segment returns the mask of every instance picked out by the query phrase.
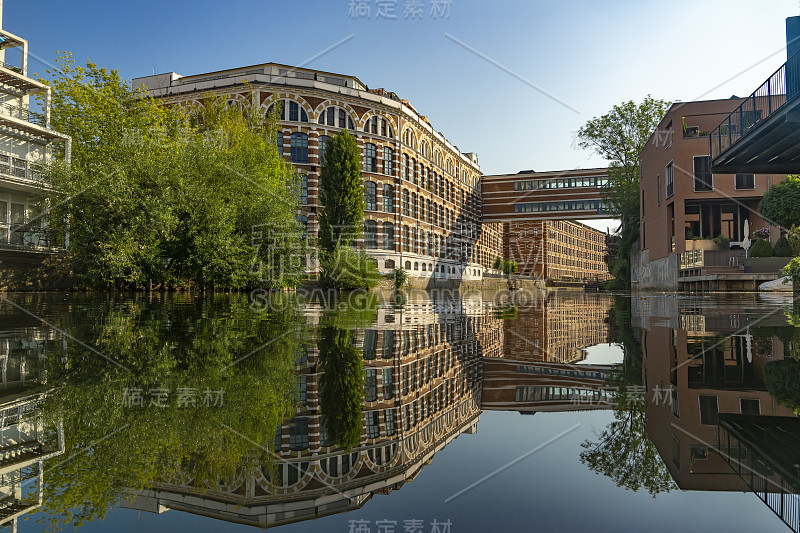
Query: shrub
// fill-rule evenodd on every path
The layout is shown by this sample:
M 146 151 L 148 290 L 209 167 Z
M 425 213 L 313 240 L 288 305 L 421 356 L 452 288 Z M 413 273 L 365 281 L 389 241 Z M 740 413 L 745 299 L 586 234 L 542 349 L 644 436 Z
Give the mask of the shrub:
M 782 276 L 788 276 L 792 282 L 796 282 L 800 281 L 800 257 L 794 257 L 781 271 Z M 788 283 L 785 279 L 784 283 Z
M 403 267 L 399 267 L 394 269 L 392 277 L 393 277 L 395 289 L 399 289 L 403 287 L 407 283 L 408 279 L 408 275 L 406 271 Z
M 800 256 L 800 226 L 794 226 L 788 231 L 787 236 L 792 252 L 792 256 Z
M 326 286 L 342 290 L 363 289 L 373 288 L 379 284 L 381 277 L 374 259 L 365 252 L 346 245 L 337 245 L 331 253 L 324 254 L 320 262 L 322 283 Z
M 768 362 L 764 367 L 763 372 L 763 379 L 769 393 L 780 403 L 793 409 L 797 412 L 800 407 L 800 362 L 793 359 L 785 359 Z
M 773 250 L 773 257 L 793 257 L 792 249 L 788 240 L 785 236 L 781 236 L 777 241 Z
M 772 186 L 764 195 L 759 206 L 759 212 L 764 220 L 781 226 L 787 228 L 800 224 L 800 176 L 789 175 L 786 180 Z
M 749 256 L 754 258 L 765 257 L 772 257 L 772 248 L 769 242 L 763 239 L 758 239 L 751 247 L 749 251 Z

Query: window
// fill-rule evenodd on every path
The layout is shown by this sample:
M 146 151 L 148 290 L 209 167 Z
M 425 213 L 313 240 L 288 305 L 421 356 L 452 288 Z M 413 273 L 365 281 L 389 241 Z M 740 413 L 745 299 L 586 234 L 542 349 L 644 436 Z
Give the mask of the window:
M 368 180 L 365 184 L 365 209 L 371 211 L 377 211 L 377 188 L 376 183 Z
M 393 175 L 393 159 L 394 151 L 389 147 L 384 147 L 383 152 L 383 173 L 387 175 Z
M 755 183 L 754 174 L 735 174 L 735 189 L 740 190 L 751 190 L 755 188 Z
M 409 158 L 407 154 L 403 154 L 402 156 L 402 160 L 401 167 L 402 178 L 408 180 L 409 178 Z
M 382 369 L 382 387 L 384 399 L 392 399 L 394 394 L 393 383 L 393 370 L 390 366 Z
M 383 211 L 387 213 L 394 213 L 394 193 L 393 186 L 386 183 L 383 187 Z
M 291 161 L 295 163 L 308 163 L 308 138 L 306 134 L 298 132 L 295 132 L 291 134 L 290 142 L 291 146 Z
M 364 146 L 364 170 L 368 172 L 378 172 L 377 157 L 377 150 L 375 145 L 371 143 L 366 143 Z
M 665 169 L 665 178 L 666 198 L 671 197 L 674 193 L 674 173 L 673 162 L 670 162 Z
M 302 206 L 308 204 L 308 174 L 295 174 L 295 183 L 299 190 L 300 198 L 299 202 Z
M 366 419 L 366 437 L 372 439 L 378 438 L 380 433 L 379 428 L 379 412 L 374 410 L 365 413 Z
M 365 400 L 370 402 L 377 401 L 377 369 L 373 368 L 368 368 L 365 372 L 364 390 Z
M 656 180 L 657 182 L 657 202 L 659 206 L 661 203 L 661 185 L 660 174 L 657 174 Z
M 308 448 L 308 420 L 304 418 L 294 418 L 289 425 L 289 433 L 290 437 L 289 442 L 291 450 L 304 450 Z
M 363 350 L 363 357 L 368 360 L 375 359 L 376 355 L 377 343 L 377 330 L 373 329 L 369 329 L 364 331 Z
M 384 411 L 385 427 L 385 431 L 387 436 L 394 435 L 396 432 L 394 411 L 392 409 L 388 409 Z
M 710 156 L 696 156 L 693 158 L 694 164 L 694 191 L 708 191 L 713 190 L 713 178 L 710 167 Z
M 717 425 L 718 403 L 717 396 L 711 395 L 699 395 L 700 413 L 700 423 L 704 425 Z
M 370 220 L 364 221 L 364 242 L 365 248 L 369 249 L 373 249 L 377 248 L 377 222 Z
M 409 216 L 409 193 L 407 189 L 403 189 L 402 194 L 402 207 L 403 215 Z
M 410 241 L 409 234 L 410 236 L 409 227 L 407 226 L 403 226 L 403 234 L 402 238 L 403 242 L 403 247 L 404 251 L 410 251 Z M 406 269 L 410 269 L 410 265 Z
M 331 138 L 328 136 L 323 135 L 318 137 L 318 160 L 320 165 L 324 162 L 324 157 L 328 147 L 328 143 L 330 142 Z
M 283 134 L 282 130 L 277 132 L 276 141 L 276 145 L 278 153 L 282 156 L 284 152 L 284 145 Z
M 740 398 L 740 410 L 741 414 L 752 415 L 760 415 L 760 399 L 750 399 Z
M 384 236 L 383 248 L 387 250 L 394 250 L 394 225 L 390 222 L 383 222 L 383 238 Z
M 288 120 L 296 122 L 308 122 L 308 116 L 305 110 L 296 102 L 292 101 L 288 101 Z M 281 100 L 277 103 L 280 107 L 280 120 L 286 120 L 287 101 Z M 268 116 L 273 110 L 276 104 L 271 104 L 268 109 L 267 112 Z
M 387 137 L 387 124 L 385 120 L 386 119 L 381 119 L 381 135 L 385 137 L 386 135 Z

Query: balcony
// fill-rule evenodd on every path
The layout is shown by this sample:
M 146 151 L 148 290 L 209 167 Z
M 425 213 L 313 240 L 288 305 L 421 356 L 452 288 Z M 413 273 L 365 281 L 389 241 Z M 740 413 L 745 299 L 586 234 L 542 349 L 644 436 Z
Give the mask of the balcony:
M 0 182 L 6 176 L 14 179 L 14 181 L 23 180 L 34 183 L 39 186 L 45 185 L 44 178 L 45 174 L 43 166 L 29 161 L 6 154 L 0 153 Z
M 45 115 L 31 111 L 21 106 L 7 103 L 2 103 L 0 106 L 0 113 L 7 116 L 29 122 L 42 127 L 46 127 Z
M 800 93 L 800 53 L 796 53 L 735 109 L 709 136 L 713 173 L 790 173 L 800 171 Z
M 55 253 L 66 253 L 66 232 L 61 229 L 42 227 L 32 224 L 4 224 L 0 221 L 0 250 L 50 254 Z

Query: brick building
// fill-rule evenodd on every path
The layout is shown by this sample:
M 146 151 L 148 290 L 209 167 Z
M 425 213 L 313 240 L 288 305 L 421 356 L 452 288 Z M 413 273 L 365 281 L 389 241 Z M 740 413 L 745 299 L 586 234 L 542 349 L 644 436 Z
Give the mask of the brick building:
M 207 96 L 221 96 L 233 104 L 250 100 L 266 114 L 277 103 L 282 107 L 277 148 L 295 167 L 302 194 L 298 220 L 313 237 L 318 232 L 318 186 L 319 166 L 327 141 L 342 129 L 356 136 L 362 155 L 366 206 L 363 245 L 376 260 L 382 273 L 403 265 L 412 278 L 478 280 L 500 252 L 501 227 L 481 224 L 482 203 L 480 185 L 481 174 L 476 153 L 463 153 L 440 133 L 406 100 L 383 89 L 370 89 L 356 77 L 270 63 L 234 69 L 184 76 L 173 72 L 134 79 L 133 87 L 146 87 L 150 95 L 160 98 L 166 103 L 199 103 Z

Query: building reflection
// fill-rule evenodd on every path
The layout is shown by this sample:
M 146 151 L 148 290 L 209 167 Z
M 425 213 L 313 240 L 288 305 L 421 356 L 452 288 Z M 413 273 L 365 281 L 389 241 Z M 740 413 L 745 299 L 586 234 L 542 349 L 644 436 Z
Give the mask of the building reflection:
M 50 328 L 42 327 L 40 322 L 33 318 L 17 316 L 13 317 L 3 316 L 0 332 L 0 527 L 9 527 L 13 532 L 17 530 L 19 518 L 42 506 L 45 461 L 64 453 L 63 423 L 45 419 L 42 405 L 47 396 L 46 359 L 49 353 L 56 353 L 60 350 L 61 342 Z

